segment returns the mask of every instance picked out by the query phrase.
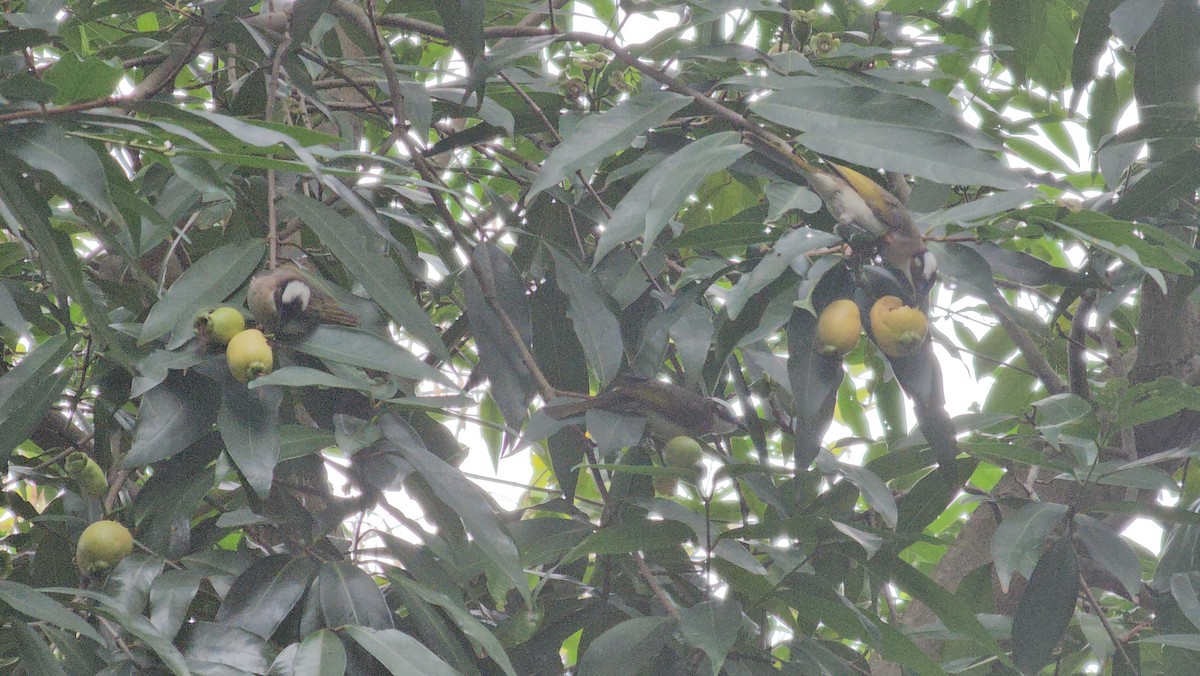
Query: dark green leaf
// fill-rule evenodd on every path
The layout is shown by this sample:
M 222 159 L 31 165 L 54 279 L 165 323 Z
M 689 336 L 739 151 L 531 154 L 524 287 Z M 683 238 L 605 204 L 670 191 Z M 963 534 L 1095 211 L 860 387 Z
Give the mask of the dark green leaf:
M 393 625 L 392 617 L 379 587 L 372 578 L 351 562 L 341 561 L 321 564 L 318 580 L 319 602 L 326 626 L 334 628 L 345 625 L 350 625 L 378 629 L 390 629 Z
M 274 555 L 259 559 L 247 570 L 239 576 L 225 597 L 216 614 L 216 622 L 244 629 L 263 638 L 269 638 L 299 600 L 317 573 L 317 562 L 306 556 Z
M 1079 589 L 1079 570 L 1075 552 L 1069 535 L 1058 539 L 1040 558 L 1019 601 L 1014 615 L 1012 632 L 1013 648 L 1013 661 L 1026 673 L 1036 673 L 1052 659 L 1052 654 L 1060 642 L 1073 614 Z
M 345 633 L 378 660 L 391 674 L 407 676 L 457 676 L 458 672 L 443 661 L 435 654 L 415 639 L 401 631 L 393 629 L 378 630 L 350 625 L 342 628 Z
M 210 381 L 192 372 L 175 374 L 143 396 L 129 454 L 121 461 L 124 468 L 136 468 L 172 457 L 208 433 L 216 419 L 219 406 L 219 393 Z
M 98 643 L 103 642 L 99 634 L 83 619 L 45 594 L 19 583 L 0 579 L 0 601 L 13 610 L 40 621 L 48 622 L 69 631 L 78 633 Z
M 715 676 L 719 673 L 727 655 L 737 641 L 742 622 L 741 604 L 735 600 L 726 600 L 717 599 L 701 602 L 680 612 L 680 628 L 684 641 L 688 644 L 704 651 L 710 661 L 711 673 Z
M 53 404 L 59 399 L 70 380 L 71 371 L 55 372 L 74 346 L 73 336 L 60 334 L 49 339 L 32 351 L 7 373 L 0 377 L 0 464 L 6 466 L 11 451 L 25 441 Z
M 220 409 L 217 420 L 219 430 L 226 449 L 249 486 L 262 498 L 266 499 L 271 489 L 274 469 L 279 457 L 281 444 L 279 429 L 279 410 L 283 397 L 277 388 L 261 388 L 254 393 L 238 384 L 223 388 Z
M 321 324 L 316 330 L 292 347 L 301 352 L 322 359 L 379 371 L 418 381 L 434 381 L 453 386 L 447 377 L 392 341 L 362 330 Z
M 637 617 L 621 622 L 593 640 L 580 660 L 579 669 L 580 676 L 616 676 L 638 672 L 650 663 L 663 648 L 676 624 L 670 617 Z
M 601 385 L 605 386 L 615 377 L 620 368 L 624 354 L 621 332 L 617 319 L 608 308 L 599 283 L 592 275 L 580 269 L 576 263 L 565 255 L 552 250 L 555 262 L 555 273 L 560 288 L 569 300 L 570 308 L 569 316 L 587 359 Z
M 1065 505 L 1043 502 L 1031 502 L 1003 520 L 996 529 L 992 539 L 991 550 L 997 577 L 1006 592 L 1013 572 L 1019 572 L 1028 577 L 1039 558 L 1040 547 L 1043 540 L 1061 521 L 1067 510 Z
M 614 152 L 626 149 L 636 136 L 661 123 L 692 100 L 688 97 L 664 91 L 652 91 L 631 98 L 600 114 L 586 117 L 550 154 L 543 163 L 540 172 L 526 195 L 526 201 L 532 200 L 537 194 L 569 178 L 578 170 L 588 171 Z
M 265 243 L 259 240 L 229 243 L 209 253 L 187 269 L 154 306 L 143 325 L 138 344 L 143 345 L 171 331 L 185 321 L 189 321 L 202 308 L 219 304 L 244 283 L 258 265 L 265 252 Z

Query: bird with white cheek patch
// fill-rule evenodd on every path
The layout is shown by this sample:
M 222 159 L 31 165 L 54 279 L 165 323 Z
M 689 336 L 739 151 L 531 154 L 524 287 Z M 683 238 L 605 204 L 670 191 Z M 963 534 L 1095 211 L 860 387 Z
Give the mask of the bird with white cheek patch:
M 309 333 L 322 323 L 356 327 L 358 320 L 340 307 L 320 286 L 321 282 L 312 274 L 291 263 L 285 263 L 274 270 L 262 272 L 250 281 L 247 297 L 247 306 L 265 332 L 289 336 L 297 336 Z

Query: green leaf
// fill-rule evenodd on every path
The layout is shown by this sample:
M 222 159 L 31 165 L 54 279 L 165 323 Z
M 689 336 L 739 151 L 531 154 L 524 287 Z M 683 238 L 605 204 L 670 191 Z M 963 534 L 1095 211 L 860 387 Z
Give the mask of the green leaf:
M 731 319 L 736 319 L 751 300 L 753 296 L 779 278 L 795 262 L 798 257 L 815 249 L 832 246 L 841 242 L 839 236 L 805 227 L 800 227 L 787 232 L 774 243 L 771 249 L 748 274 L 743 275 L 727 296 L 725 307 Z
M 222 666 L 227 673 L 240 673 L 261 674 L 266 672 L 275 657 L 275 650 L 266 640 L 239 627 L 200 621 L 187 624 L 179 635 L 183 653 L 190 665 L 204 665 L 211 669 Z
M 687 199 L 707 176 L 725 169 L 751 150 L 742 144 L 740 135 L 735 132 L 722 132 L 704 137 L 669 155 L 643 176 L 615 207 L 597 243 L 593 259 L 598 263 L 614 248 L 639 236 L 643 238 L 643 253 L 650 249 L 658 235 Z
M 308 634 L 299 644 L 293 644 L 278 655 L 269 672 L 272 676 L 304 676 L 310 674 L 314 676 L 343 676 L 347 666 L 347 655 L 341 639 L 332 630 L 322 629 Z
M 704 651 L 709 658 L 712 676 L 717 676 L 720 672 L 726 656 L 737 641 L 742 622 L 742 605 L 736 600 L 715 599 L 701 602 L 680 612 L 680 629 L 685 642 Z
M 124 223 L 123 217 L 112 201 L 105 169 L 92 146 L 81 140 L 67 135 L 65 131 L 57 125 L 33 122 L 7 125 L 0 135 L 0 142 L 6 153 L 13 155 L 32 167 L 52 174 L 64 187 L 78 195 L 118 223 Z M 68 58 L 58 63 L 75 60 Z
M 867 81 L 849 84 L 824 78 L 796 77 L 786 88 L 751 104 L 751 110 L 771 121 L 804 132 L 800 143 L 813 151 L 861 165 L 916 175 L 946 184 L 977 184 L 1009 189 L 1024 188 L 1024 181 L 993 156 L 995 143 L 964 124 L 959 117 L 934 107 L 922 98 L 923 92 L 886 90 L 864 85 Z
M 489 380 L 491 397 L 508 423 L 517 427 L 527 417 L 529 402 L 535 391 L 534 381 L 523 358 L 521 347 L 528 348 L 532 335 L 532 320 L 530 302 L 522 279 L 511 257 L 492 242 L 476 245 L 462 282 L 466 305 L 466 317 L 479 354 L 479 367 Z M 500 309 L 509 321 L 504 321 L 496 307 Z M 586 368 L 581 359 L 580 366 Z
M 490 499 L 479 486 L 465 477 L 462 473 L 429 451 L 410 425 L 392 415 L 383 415 L 378 423 L 386 439 L 392 443 L 399 455 L 409 462 L 417 473 L 421 475 L 440 499 L 448 505 L 462 520 L 464 525 L 484 553 L 503 573 L 528 602 L 529 596 L 528 583 L 515 545 L 492 508 Z
M 1141 566 L 1137 555 L 1125 539 L 1102 521 L 1083 514 L 1078 514 L 1074 517 L 1079 537 L 1086 547 L 1090 558 L 1114 575 L 1123 585 L 1132 598 L 1136 598 L 1141 590 L 1142 578 Z
M 25 585 L 7 580 L 0 580 L 0 601 L 13 610 L 40 621 L 48 622 L 71 632 L 76 632 L 102 645 L 104 639 L 83 619 L 57 602 L 49 596 Z
M 449 378 L 392 341 L 362 330 L 323 324 L 302 340 L 290 346 L 298 351 L 322 359 L 379 371 L 418 381 L 433 381 L 454 387 Z
M 269 638 L 292 610 L 317 574 L 317 562 L 307 556 L 293 556 L 280 554 L 257 559 L 251 567 L 239 575 L 217 610 L 216 622 L 240 628 L 264 638 Z
M 55 103 L 66 104 L 103 98 L 113 94 L 118 83 L 124 75 L 124 71 L 121 67 L 110 64 L 92 55 L 81 60 L 73 54 L 66 54 L 52 65 L 42 76 L 44 81 L 56 87 L 58 92 L 54 99 Z
M 650 664 L 664 647 L 676 623 L 670 617 L 637 617 L 626 620 L 606 631 L 593 640 L 580 660 L 578 673 L 582 676 L 618 676 L 637 673 Z
M 457 676 L 458 672 L 414 638 L 398 630 L 392 629 L 378 630 L 350 625 L 341 628 L 346 634 L 374 657 L 394 676 Z
M 1070 536 L 1065 536 L 1058 539 L 1040 558 L 1019 601 L 1014 615 L 1012 632 L 1013 660 L 1025 673 L 1036 673 L 1052 660 L 1052 654 L 1063 637 L 1074 611 L 1079 588 L 1079 573 L 1078 564 Z
M 1200 629 L 1200 595 L 1197 590 L 1200 586 L 1200 572 L 1191 571 L 1184 573 L 1176 573 L 1170 577 L 1170 588 L 1172 596 L 1178 605 L 1180 610 L 1194 626 Z
M 18 649 L 17 653 L 21 666 L 29 673 L 50 676 L 67 676 L 60 661 L 56 658 L 50 647 L 40 633 L 30 625 L 25 623 L 14 623 L 15 636 Z
M 100 340 L 99 348 L 107 348 L 107 356 L 131 371 L 136 360 L 127 352 L 112 327 L 105 304 L 98 301 L 84 283 L 80 262 L 68 237 L 51 228 L 43 209 L 33 205 L 21 187 L 21 181 L 10 173 L 11 166 L 8 171 L 0 171 L 0 216 L 13 233 L 21 233 L 28 238 L 39 255 L 40 262 L 46 267 L 57 293 L 70 298 L 80 305 L 89 321 L 89 327 Z
M 931 609 L 944 624 L 960 635 L 972 639 L 1006 665 L 1011 665 L 1011 660 L 992 635 L 964 603 L 926 576 L 898 558 L 881 555 L 871 558 L 867 563 L 868 567 L 880 566 L 879 571 L 889 578 L 900 588 Z
M 554 148 L 542 164 L 541 170 L 525 197 L 527 203 L 539 193 L 569 178 L 578 170 L 589 170 L 611 155 L 627 148 L 638 135 L 659 124 L 691 102 L 691 98 L 664 91 L 652 91 L 631 98 L 602 113 L 585 117 L 571 133 L 565 135 L 563 142 Z
M 242 285 L 256 269 L 266 250 L 264 242 L 260 240 L 230 242 L 212 251 L 188 268 L 153 307 L 143 324 L 138 344 L 144 345 L 171 331 L 185 321 L 189 321 L 200 309 L 219 304 Z
M 389 573 L 389 580 L 418 596 L 426 602 L 441 608 L 459 628 L 466 635 L 483 647 L 488 657 L 497 663 L 508 676 L 516 676 L 516 672 L 504 648 L 492 633 L 465 607 L 448 596 L 394 571 Z
M 216 421 L 220 395 L 210 381 L 194 372 L 171 374 L 163 383 L 144 394 L 142 398 L 130 452 L 122 459 L 121 466 L 127 469 L 137 468 L 172 457 L 206 435 Z
M 438 333 L 412 291 L 411 284 L 399 266 L 388 256 L 379 250 L 379 237 L 360 221 L 344 217 L 333 209 L 314 199 L 293 193 L 281 201 L 282 211 L 300 218 L 314 232 L 344 266 L 353 278 L 360 283 L 374 301 L 403 328 L 432 352 L 445 360 L 449 360 L 449 354 Z
M 600 529 L 587 537 L 563 557 L 559 565 L 564 565 L 590 554 L 626 554 L 639 551 L 645 551 L 676 546 L 694 537 L 690 528 L 677 521 L 624 521 Z
M 573 260 L 553 249 L 556 278 L 559 286 L 568 299 L 570 307 L 568 314 L 587 359 L 602 387 L 607 385 L 618 374 L 624 354 L 623 343 L 620 326 L 615 315 L 609 310 L 599 283 L 592 275 L 580 269 Z
M 393 625 L 391 613 L 376 582 L 349 560 L 322 563 L 318 576 L 318 593 L 320 606 L 326 625 L 330 627 L 349 625 L 389 630 Z
M 0 377 L 0 466 L 7 467 L 8 459 L 13 449 L 25 442 L 53 404 L 58 401 L 71 379 L 71 370 L 55 373 L 75 345 L 74 335 L 60 334 L 47 340 L 31 352 L 7 373 Z
M 236 383 L 222 389 L 221 404 L 217 419 L 218 428 L 227 451 L 250 487 L 265 501 L 271 490 L 274 469 L 279 457 L 281 444 L 279 432 L 279 409 L 282 402 L 282 396 L 279 390 L 272 388 L 252 392 Z
M 1006 593 L 1013 572 L 1018 571 L 1027 576 L 1035 566 L 1042 541 L 1061 521 L 1067 510 L 1066 505 L 1044 502 L 1031 502 L 1003 520 L 993 534 L 991 550 L 997 576 L 1002 588 Z
M 174 636 L 188 618 L 187 612 L 198 591 L 202 576 L 192 571 L 173 569 L 163 571 L 152 583 L 149 596 L 151 623 L 166 636 Z

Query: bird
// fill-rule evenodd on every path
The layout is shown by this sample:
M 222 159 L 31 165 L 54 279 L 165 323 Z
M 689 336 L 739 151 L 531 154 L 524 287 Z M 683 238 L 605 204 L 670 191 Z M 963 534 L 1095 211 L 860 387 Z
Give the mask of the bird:
M 321 288 L 322 281 L 293 263 L 286 263 L 271 270 L 265 271 L 255 276 L 250 282 L 247 295 L 247 306 L 265 332 L 288 336 L 305 336 L 321 324 L 332 324 L 344 326 L 358 326 L 358 319 L 339 306 L 333 298 Z
M 837 232 L 850 243 L 868 237 L 874 241 L 885 265 L 899 273 L 908 281 L 918 299 L 924 298 L 932 287 L 937 275 L 937 263 L 932 253 L 928 251 L 908 209 L 892 194 L 875 181 L 852 169 L 824 160 L 833 171 L 825 170 L 796 155 L 791 155 L 794 161 L 837 222 Z
M 546 406 L 544 412 L 554 419 L 562 420 L 583 414 L 594 408 L 620 414 L 643 417 L 647 419 L 647 432 L 656 439 L 665 441 L 682 435 L 697 438 L 727 434 L 739 428 L 741 423 L 734 412 L 724 400 L 704 396 L 672 383 L 630 374 L 619 376 L 610 389 L 576 402 Z

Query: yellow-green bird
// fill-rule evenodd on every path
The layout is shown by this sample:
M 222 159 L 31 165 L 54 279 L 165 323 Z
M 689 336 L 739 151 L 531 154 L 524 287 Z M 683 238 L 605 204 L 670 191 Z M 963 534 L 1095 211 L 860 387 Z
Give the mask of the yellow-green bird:
M 927 248 L 907 208 L 890 192 L 873 180 L 854 170 L 825 160 L 832 172 L 812 164 L 797 155 L 792 158 L 806 176 L 810 186 L 821 198 L 837 222 L 841 236 L 869 236 L 877 240 L 879 253 L 885 264 L 901 274 L 909 281 L 918 298 L 923 298 L 931 288 L 936 275 L 936 261 Z

